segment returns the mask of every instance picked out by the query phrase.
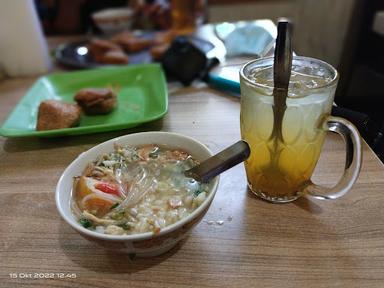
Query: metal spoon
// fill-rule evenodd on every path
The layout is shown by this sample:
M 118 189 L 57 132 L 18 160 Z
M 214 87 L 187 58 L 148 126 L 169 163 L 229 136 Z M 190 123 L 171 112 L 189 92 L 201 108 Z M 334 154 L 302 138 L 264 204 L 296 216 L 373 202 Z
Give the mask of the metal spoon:
M 287 19 L 281 19 L 278 24 L 278 33 L 276 43 L 274 58 L 274 64 L 273 68 L 274 74 L 274 88 L 273 92 L 274 100 L 274 105 L 273 109 L 274 115 L 274 124 L 271 139 L 283 141 L 282 132 L 282 123 L 286 107 L 286 99 L 288 95 L 289 79 L 290 81 L 293 52 L 292 49 L 292 25 Z
M 204 183 L 208 182 L 213 178 L 223 172 L 242 162 L 248 158 L 250 154 L 250 150 L 249 146 L 246 142 L 241 140 L 227 148 L 215 155 L 209 158 L 198 165 L 184 172 L 185 176 L 193 178 L 198 181 Z

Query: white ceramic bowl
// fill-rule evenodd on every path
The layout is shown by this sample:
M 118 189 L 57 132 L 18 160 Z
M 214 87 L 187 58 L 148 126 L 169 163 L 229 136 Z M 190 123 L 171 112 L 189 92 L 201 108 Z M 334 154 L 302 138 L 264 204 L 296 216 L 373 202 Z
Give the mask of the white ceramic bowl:
M 187 151 L 197 160 L 202 161 L 213 155 L 211 151 L 203 144 L 189 137 L 174 133 L 164 132 L 144 132 L 142 133 L 132 134 L 116 138 L 102 143 L 79 155 L 65 170 L 61 176 L 57 185 L 56 192 L 56 205 L 59 212 L 65 221 L 84 237 L 106 248 L 126 253 L 132 253 L 138 256 L 154 256 L 166 252 L 174 246 L 187 235 L 191 228 L 197 224 L 203 217 L 207 211 L 213 199 L 219 183 L 219 177 L 217 177 L 209 183 L 209 192 L 205 201 L 187 217 L 173 224 L 162 229 L 159 234 L 155 235 L 151 232 L 129 235 L 108 235 L 95 232 L 82 227 L 72 213 L 70 206 L 71 192 L 73 184 L 73 177 L 80 175 L 88 163 L 93 161 L 100 155 L 104 153 L 112 152 L 114 143 L 121 145 L 128 145 L 135 146 L 145 144 L 159 144 L 166 145 L 173 148 L 181 148 Z
M 92 18 L 96 24 L 104 33 L 109 34 L 115 33 L 130 29 L 134 13 L 132 9 L 128 8 L 111 8 L 107 9 L 101 10 L 92 14 Z

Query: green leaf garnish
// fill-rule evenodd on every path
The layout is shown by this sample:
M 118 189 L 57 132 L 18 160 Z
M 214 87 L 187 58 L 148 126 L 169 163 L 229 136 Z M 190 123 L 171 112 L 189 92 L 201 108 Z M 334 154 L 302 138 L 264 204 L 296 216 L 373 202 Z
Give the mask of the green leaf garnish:
M 118 206 L 119 206 L 120 203 L 116 202 L 118 203 L 113 204 L 110 208 L 110 210 L 112 210 Z
M 83 226 L 84 228 L 88 228 L 92 226 L 92 222 L 88 219 L 86 218 L 82 218 L 79 220 L 79 224 Z
M 123 219 L 125 215 L 125 211 L 123 209 L 122 211 L 118 211 L 110 216 L 111 219 L 116 220 L 121 220 Z
M 130 230 L 131 229 L 131 225 L 127 223 L 125 223 L 117 225 L 125 230 Z
M 193 193 L 194 198 L 195 196 L 195 198 L 201 193 L 205 191 L 201 189 L 200 189 L 198 190 Z

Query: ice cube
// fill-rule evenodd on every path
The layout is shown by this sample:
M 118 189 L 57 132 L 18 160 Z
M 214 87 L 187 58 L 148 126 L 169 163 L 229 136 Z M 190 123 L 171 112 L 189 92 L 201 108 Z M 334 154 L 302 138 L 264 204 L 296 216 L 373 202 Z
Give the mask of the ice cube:
M 303 111 L 303 107 L 298 105 L 296 106 L 297 105 L 293 106 L 288 106 L 285 112 L 282 125 L 282 132 L 283 138 L 285 143 L 289 144 L 293 144 L 298 141 L 303 132 L 303 115 L 305 112 Z

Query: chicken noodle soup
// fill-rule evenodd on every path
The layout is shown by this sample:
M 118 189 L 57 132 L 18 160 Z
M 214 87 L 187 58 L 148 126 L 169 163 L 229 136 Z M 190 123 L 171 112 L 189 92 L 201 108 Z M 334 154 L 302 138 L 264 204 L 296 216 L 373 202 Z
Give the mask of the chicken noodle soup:
M 118 235 L 123 235 L 150 232 L 159 233 L 161 229 L 183 219 L 203 203 L 207 196 L 208 186 L 193 179 L 184 176 L 184 171 L 198 164 L 196 160 L 184 150 L 170 148 L 163 146 L 150 144 L 136 147 L 123 147 L 115 145 L 114 151 L 108 154 L 102 155 L 92 163 L 88 165 L 81 175 L 74 180 L 74 188 L 72 192 L 72 210 L 81 225 L 88 229 L 107 234 Z

